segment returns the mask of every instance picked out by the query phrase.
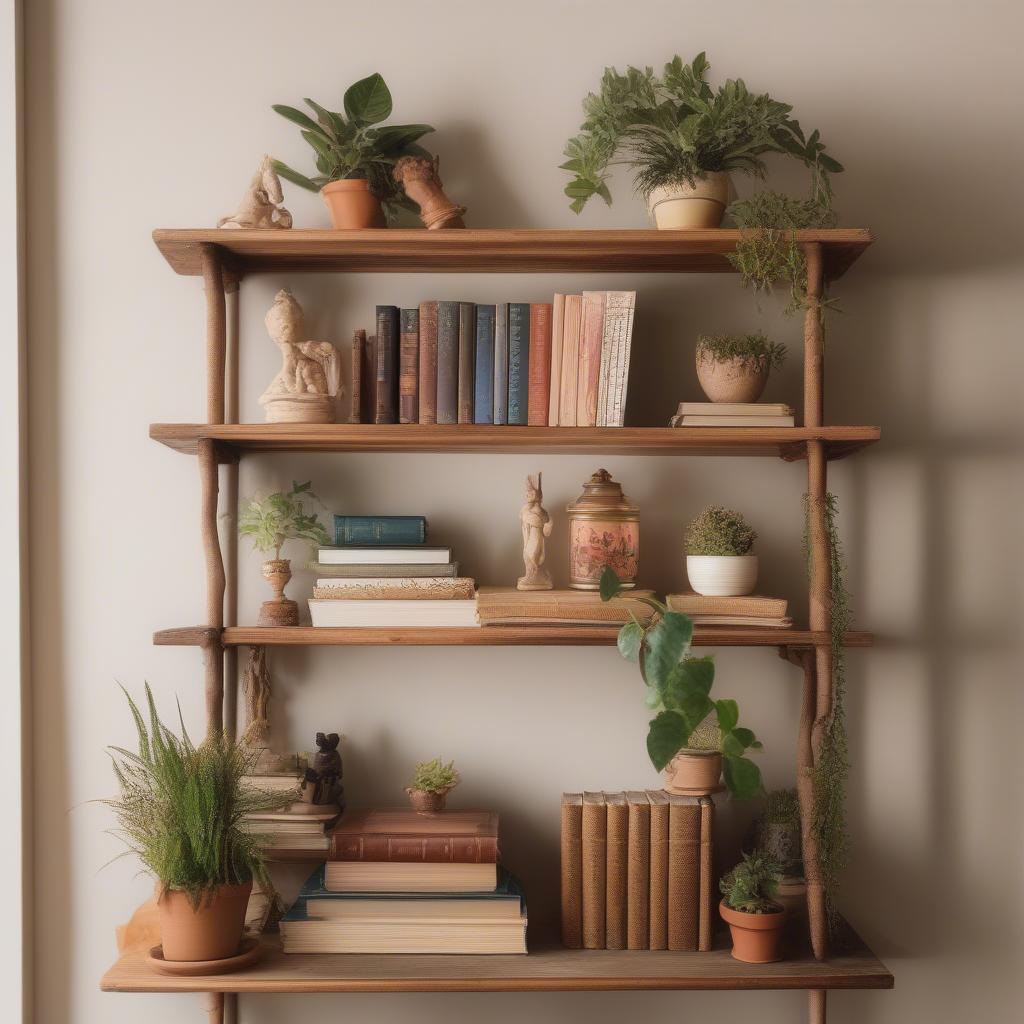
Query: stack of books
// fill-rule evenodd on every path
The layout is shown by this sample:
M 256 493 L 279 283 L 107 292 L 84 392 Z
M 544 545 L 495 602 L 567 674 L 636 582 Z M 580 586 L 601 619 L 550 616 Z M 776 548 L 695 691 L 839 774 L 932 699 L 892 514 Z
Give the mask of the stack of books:
M 294 905 L 280 922 L 284 953 L 388 953 L 508 954 L 526 952 L 527 907 L 518 883 L 498 862 L 498 817 L 493 812 L 449 811 L 427 817 L 408 810 L 369 810 L 348 813 L 331 834 L 327 861 L 307 881 Z
M 475 584 L 472 578 L 460 577 L 450 547 L 427 547 L 427 522 L 423 516 L 334 516 L 336 546 L 319 548 L 318 561 L 309 566 L 318 574 L 309 605 L 313 627 L 355 627 L 476 626 Z
M 556 294 L 551 303 L 510 302 L 490 305 L 450 301 L 429 301 L 407 310 L 387 305 L 376 306 L 376 335 L 357 330 L 352 347 L 352 423 L 478 424 L 552 426 L 623 426 L 636 292 L 626 291 L 590 291 L 577 295 Z
M 340 814 L 340 808 L 335 812 L 302 813 L 300 804 L 295 804 L 295 810 L 278 813 L 251 814 L 245 817 L 244 826 L 247 830 L 263 838 L 262 848 L 271 859 L 275 853 L 283 851 L 296 854 L 307 853 L 315 856 L 321 854 L 329 848 L 330 840 L 327 830 Z
M 561 910 L 562 942 L 567 948 L 694 951 L 711 949 L 715 906 L 713 856 L 714 805 L 708 797 L 683 797 L 661 791 L 563 794 L 561 810 Z
M 788 603 L 786 599 L 757 595 L 730 597 L 705 596 L 690 592 L 666 596 L 666 603 L 671 610 L 683 613 L 690 617 L 695 625 L 710 626 L 726 626 L 792 628 L 793 620 L 787 615 Z
M 514 588 L 481 587 L 476 596 L 477 616 L 481 626 L 530 625 L 620 625 L 630 621 L 630 612 L 641 621 L 646 621 L 653 613 L 650 608 L 635 601 L 614 600 L 604 603 L 598 593 L 574 590 L 520 591 Z M 630 591 L 630 598 L 653 596 L 653 590 Z
M 793 409 L 784 403 L 737 403 L 683 402 L 678 405 L 677 414 L 670 419 L 670 426 L 675 427 L 695 426 L 708 427 L 793 427 L 795 422 Z

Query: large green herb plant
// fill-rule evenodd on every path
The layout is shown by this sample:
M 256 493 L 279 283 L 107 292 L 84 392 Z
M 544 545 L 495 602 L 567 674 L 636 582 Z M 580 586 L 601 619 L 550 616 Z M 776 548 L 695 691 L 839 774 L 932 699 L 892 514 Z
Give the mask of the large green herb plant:
M 641 676 L 647 688 L 646 703 L 656 714 L 649 724 L 647 748 L 652 765 L 661 772 L 682 749 L 709 749 L 711 736 L 717 739 L 717 749 L 723 754 L 723 776 L 729 792 L 737 799 L 751 799 L 761 788 L 760 767 L 746 756 L 748 751 L 763 746 L 750 729 L 739 726 L 738 702 L 731 699 L 712 700 L 710 696 L 715 673 L 714 662 L 710 657 L 696 658 L 689 656 L 693 627 L 692 620 L 653 598 L 631 596 L 612 569 L 606 567 L 600 581 L 600 592 L 603 602 L 618 597 L 639 602 L 653 609 L 654 615 L 644 624 L 631 615 L 632 621 L 621 627 L 618 637 L 618 650 L 623 657 L 639 664 Z M 700 747 L 689 748 L 690 741 L 699 737 Z
M 685 547 L 687 555 L 702 556 L 742 556 L 750 552 L 757 537 L 756 533 L 747 523 L 740 513 L 718 506 L 710 506 L 688 525 L 685 535 Z
M 744 853 L 740 862 L 720 880 L 720 890 L 727 906 L 736 911 L 756 914 L 777 913 L 782 907 L 770 898 L 777 893 L 781 875 L 781 867 L 774 858 L 762 851 L 748 854 Z
M 452 761 L 445 763 L 439 758 L 435 758 L 429 761 L 417 763 L 414 767 L 414 776 L 411 788 L 426 792 L 441 793 L 449 791 L 458 783 L 460 776 Z
M 240 511 L 238 529 L 239 535 L 251 539 L 256 550 L 266 552 L 273 550 L 275 559 L 280 559 L 282 546 L 288 539 L 298 539 L 317 544 L 330 544 L 330 538 L 315 514 L 306 507 L 307 500 L 318 504 L 319 500 L 312 491 L 310 482 L 300 483 L 294 482 L 289 492 L 276 492 L 263 499 L 254 497 L 245 501 Z
M 830 195 L 828 175 L 842 170 L 842 165 L 826 154 L 817 130 L 806 138 L 798 122 L 790 116 L 792 106 L 750 91 L 742 80 L 729 80 L 715 90 L 704 80 L 710 65 L 703 52 L 687 65 L 676 55 L 657 76 L 651 68 L 628 67 L 624 75 L 613 68 L 605 68 L 599 92 L 588 94 L 583 103 L 585 118 L 579 133 L 566 144 L 564 169 L 575 175 L 564 190 L 577 214 L 594 194 L 612 203 L 607 183 L 609 166 L 617 162 L 633 167 L 636 189 L 646 196 L 659 186 L 684 182 L 691 184 L 713 171 L 736 171 L 762 178 L 766 172 L 763 156 L 774 153 L 795 157 L 810 168 L 816 194 Z
M 418 209 L 393 178 L 393 166 L 404 155 L 430 156 L 416 141 L 435 129 L 427 124 L 381 125 L 392 113 L 392 96 L 382 76 L 376 73 L 349 86 L 343 97 L 343 111 L 331 111 L 307 97 L 304 101 L 314 113 L 315 120 L 296 108 L 281 104 L 274 105 L 272 109 L 301 128 L 301 136 L 313 148 L 318 175 L 309 178 L 278 160 L 274 161 L 275 170 L 283 178 L 310 191 L 318 191 L 331 181 L 356 178 L 368 180 L 371 191 L 381 200 L 389 222 L 400 208 Z
M 765 334 L 759 332 L 745 335 L 701 335 L 698 340 L 696 350 L 698 360 L 703 354 L 716 362 L 738 360 L 744 364 L 755 364 L 763 370 L 778 370 L 784 364 L 786 356 L 786 345 L 768 340 Z

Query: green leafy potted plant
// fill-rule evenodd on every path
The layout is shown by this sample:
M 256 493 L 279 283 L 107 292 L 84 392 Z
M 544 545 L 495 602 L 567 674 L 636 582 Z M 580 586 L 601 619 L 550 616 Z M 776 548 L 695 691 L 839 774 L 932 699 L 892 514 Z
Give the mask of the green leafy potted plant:
M 795 789 L 773 790 L 766 795 L 763 807 L 755 822 L 754 831 L 755 849 L 768 854 L 777 862 L 784 877 L 802 874 L 802 843 L 799 800 Z
M 786 913 L 783 907 L 772 899 L 777 890 L 780 879 L 779 864 L 768 853 L 743 854 L 743 860 L 721 879 L 720 888 L 724 897 L 720 904 L 721 917 L 729 924 L 733 944 L 732 957 L 746 963 L 769 963 L 784 959 L 782 954 Z
M 459 772 L 455 769 L 453 760 L 445 764 L 439 757 L 429 761 L 417 763 L 414 768 L 414 777 L 411 785 L 405 789 L 414 809 L 419 813 L 427 815 L 439 813 L 444 810 L 447 795 L 459 782 Z
M 147 684 L 148 723 L 131 697 L 126 693 L 138 736 L 138 753 L 118 747 L 109 748 L 121 795 L 104 803 L 114 810 L 123 839 L 158 881 L 158 905 L 163 959 L 171 961 L 223 960 L 239 954 L 248 900 L 255 879 L 272 892 L 260 848 L 260 838 L 245 828 L 246 815 L 280 809 L 291 797 L 257 791 L 245 786 L 242 779 L 252 770 L 257 753 L 218 734 L 194 746 L 183 726 L 180 739 L 160 721 L 151 692 Z
M 691 586 L 696 593 L 707 596 L 740 596 L 750 594 L 756 585 L 758 570 L 758 557 L 750 552 L 757 535 L 740 513 L 718 506 L 709 506 L 687 528 L 685 538 L 687 576 Z
M 608 169 L 615 162 L 633 167 L 636 188 L 644 195 L 658 228 L 713 228 L 719 226 L 729 198 L 729 173 L 734 171 L 762 178 L 766 172 L 763 156 L 774 153 L 795 157 L 809 167 L 819 187 L 827 189 L 827 175 L 843 168 L 825 153 L 817 132 L 806 138 L 798 122 L 790 117 L 792 107 L 767 95 L 751 93 L 742 80 L 729 80 L 715 90 L 704 80 L 710 65 L 703 52 L 687 65 L 676 55 L 657 76 L 651 68 L 628 67 L 625 74 L 606 67 L 598 94 L 590 93 L 583 102 L 585 117 L 580 133 L 567 143 L 563 168 L 575 175 L 565 190 L 574 211 L 579 213 L 592 195 L 600 195 L 609 205 L 612 199 L 607 185 Z
M 782 344 L 771 341 L 761 332 L 744 335 L 701 335 L 696 346 L 696 370 L 701 387 L 711 402 L 738 403 L 752 403 L 758 401 L 764 391 L 771 369 L 780 369 L 785 360 L 786 347 Z
M 746 756 L 749 750 L 762 748 L 751 729 L 739 726 L 739 709 L 735 699 L 710 699 L 714 675 L 713 659 L 688 657 L 694 624 L 688 616 L 670 610 L 655 598 L 629 595 L 611 568 L 606 568 L 600 580 L 600 595 L 605 602 L 620 597 L 647 605 L 655 613 L 643 624 L 634 617 L 619 631 L 618 648 L 623 657 L 639 664 L 641 676 L 647 688 L 646 703 L 657 715 L 650 721 L 646 747 L 653 766 L 664 775 L 667 790 L 696 796 L 716 790 L 723 775 L 727 790 L 737 799 L 749 799 L 761 790 L 760 768 Z
M 382 76 L 376 73 L 349 86 L 343 97 L 343 112 L 329 110 L 309 98 L 304 101 L 314 113 L 315 120 L 294 107 L 278 104 L 272 109 L 300 127 L 303 139 L 314 149 L 317 176 L 308 177 L 276 159 L 273 166 L 281 177 L 310 191 L 319 191 L 330 211 L 333 226 L 337 229 L 354 229 L 384 226 L 385 218 L 389 223 L 399 208 L 417 209 L 393 176 L 394 165 L 404 156 L 430 156 L 416 141 L 435 129 L 425 124 L 381 125 L 392 113 L 392 96 Z
M 298 607 L 295 601 L 285 598 L 284 589 L 291 578 L 290 559 L 280 558 L 283 545 L 288 539 L 300 539 L 316 544 L 330 544 L 329 536 L 315 514 L 307 508 L 306 501 L 319 503 L 312 491 L 310 482 L 302 483 L 294 482 L 290 492 L 276 492 L 263 499 L 253 497 L 244 502 L 240 511 L 238 529 L 240 536 L 251 538 L 255 550 L 262 552 L 274 551 L 274 558 L 263 562 L 262 573 L 275 592 L 274 600 L 263 602 L 258 621 L 259 626 L 298 626 Z

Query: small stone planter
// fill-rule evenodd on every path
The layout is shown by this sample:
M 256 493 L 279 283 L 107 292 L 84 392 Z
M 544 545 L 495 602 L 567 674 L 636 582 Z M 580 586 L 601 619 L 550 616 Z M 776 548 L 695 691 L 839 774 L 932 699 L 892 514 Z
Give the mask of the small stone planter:
M 756 586 L 758 574 L 758 555 L 686 555 L 686 568 L 690 585 L 697 594 L 705 596 L 743 596 L 752 593 Z
M 711 353 L 699 348 L 696 354 L 696 367 L 699 384 L 712 403 L 754 403 L 762 396 L 771 370 L 767 359 L 735 357 L 723 360 L 716 359 Z
M 785 933 L 786 911 L 780 906 L 777 912 L 761 914 L 732 910 L 723 899 L 720 904 L 720 915 L 729 925 L 733 943 L 732 954 L 733 958 L 743 962 L 757 964 L 777 962 L 783 959 L 783 948 Z
M 684 181 L 656 187 L 648 196 L 648 207 L 650 215 L 659 230 L 713 229 L 721 225 L 729 196 L 730 182 L 727 172 L 709 172 L 692 185 Z

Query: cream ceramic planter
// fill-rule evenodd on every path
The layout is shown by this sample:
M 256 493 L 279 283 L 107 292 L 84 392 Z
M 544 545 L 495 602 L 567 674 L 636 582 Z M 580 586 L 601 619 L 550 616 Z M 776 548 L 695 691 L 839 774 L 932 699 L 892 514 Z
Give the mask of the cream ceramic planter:
M 678 752 L 662 773 L 665 790 L 673 794 L 695 796 L 707 795 L 719 791 L 723 761 L 721 753 L 714 751 L 693 751 L 684 749 Z
M 760 398 L 765 388 L 770 373 L 767 359 L 744 359 L 736 357 L 724 360 L 715 359 L 709 352 L 698 349 L 696 356 L 696 367 L 699 384 L 711 402 L 740 403 L 754 403 Z
M 687 573 L 690 585 L 695 592 L 704 596 L 719 596 L 726 597 L 747 595 L 753 592 L 757 582 L 758 568 L 758 555 L 725 556 L 687 555 L 686 560 Z
M 648 207 L 650 215 L 659 230 L 701 229 L 712 229 L 720 227 L 728 201 L 730 182 L 727 172 L 708 172 L 704 178 L 697 179 L 692 186 L 686 181 L 657 187 L 648 195 Z

